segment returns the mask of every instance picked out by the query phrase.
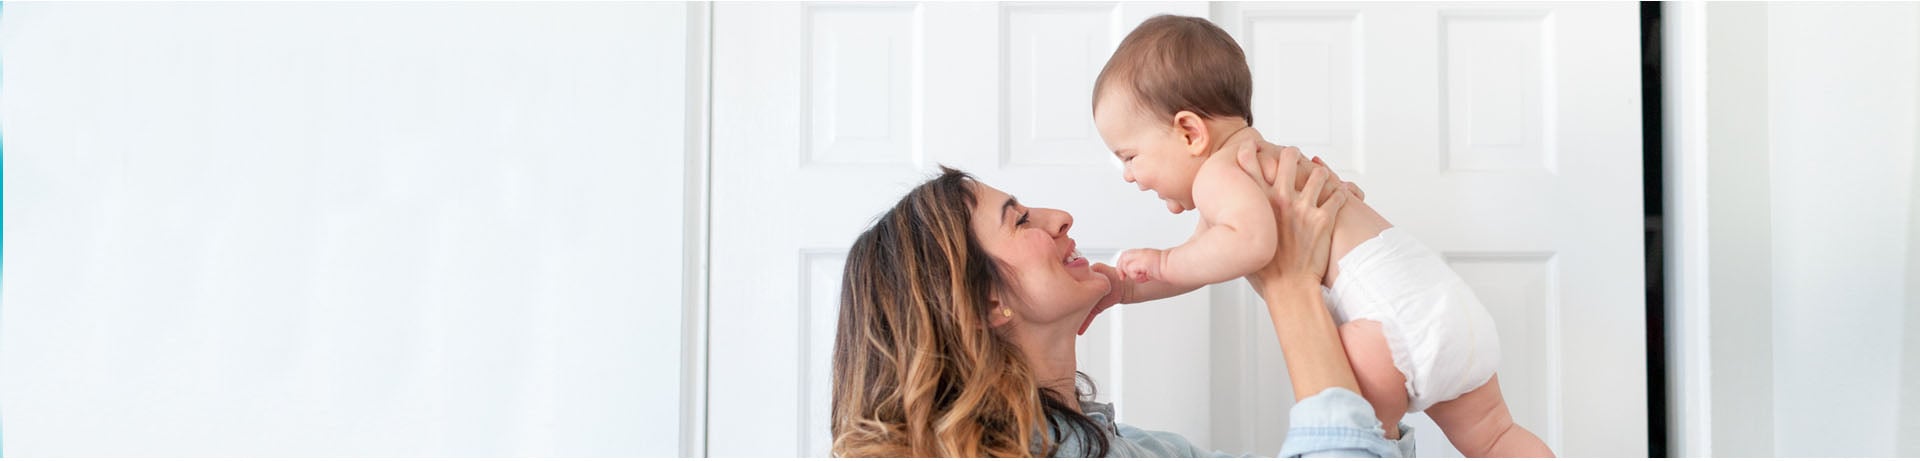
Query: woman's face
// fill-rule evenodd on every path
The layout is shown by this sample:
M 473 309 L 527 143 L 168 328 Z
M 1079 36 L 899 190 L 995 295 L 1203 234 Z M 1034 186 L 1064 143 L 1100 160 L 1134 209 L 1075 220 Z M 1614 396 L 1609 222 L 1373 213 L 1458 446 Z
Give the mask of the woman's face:
M 1014 316 L 1024 324 L 1063 324 L 1069 331 L 1077 330 L 1093 306 L 1110 288 L 1109 280 L 1091 269 L 1088 261 L 1076 250 L 1075 241 L 1067 235 L 1073 217 L 1061 210 L 1025 207 L 1006 193 L 976 181 L 971 183 L 977 200 L 972 211 L 971 227 L 980 243 L 994 260 L 1000 263 L 1009 285 L 996 290 L 996 301 L 1014 310 Z M 998 324 L 1002 317 L 996 311 L 992 317 Z

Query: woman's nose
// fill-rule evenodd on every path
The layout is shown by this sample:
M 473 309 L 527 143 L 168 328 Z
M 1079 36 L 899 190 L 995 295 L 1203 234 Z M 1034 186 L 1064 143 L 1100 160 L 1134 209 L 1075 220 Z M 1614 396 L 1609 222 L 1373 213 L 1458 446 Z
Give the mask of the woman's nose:
M 1049 210 L 1058 217 L 1055 218 L 1057 229 L 1053 232 L 1057 236 L 1064 236 L 1071 227 L 1073 223 L 1073 219 L 1070 213 L 1059 210 Z

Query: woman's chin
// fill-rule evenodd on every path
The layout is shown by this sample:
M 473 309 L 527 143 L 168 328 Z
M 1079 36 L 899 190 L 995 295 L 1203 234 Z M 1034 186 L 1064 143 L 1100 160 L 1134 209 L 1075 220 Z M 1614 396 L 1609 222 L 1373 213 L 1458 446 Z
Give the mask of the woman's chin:
M 1087 302 L 1085 303 L 1089 306 L 1096 304 L 1109 293 L 1112 287 L 1111 282 L 1104 277 L 1096 276 L 1091 280 L 1083 280 L 1080 285 L 1086 289 Z
M 1110 286 L 1111 282 L 1107 277 L 1086 267 L 1074 268 L 1069 267 L 1067 271 L 1076 284 L 1083 286 L 1098 286 L 1103 292 Z
M 1064 267 L 1064 271 L 1069 277 L 1077 282 L 1083 283 L 1096 280 L 1101 281 L 1105 281 L 1106 277 L 1095 271 L 1091 267 L 1084 258 L 1079 258 L 1074 264 L 1070 264 Z

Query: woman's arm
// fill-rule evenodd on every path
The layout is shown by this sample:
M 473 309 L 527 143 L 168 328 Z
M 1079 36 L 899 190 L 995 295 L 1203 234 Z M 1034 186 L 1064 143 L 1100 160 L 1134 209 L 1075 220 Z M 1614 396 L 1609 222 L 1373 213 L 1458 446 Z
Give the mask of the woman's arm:
M 1398 441 L 1387 440 L 1370 404 L 1359 395 L 1357 380 L 1349 364 L 1336 327 L 1322 300 L 1321 281 L 1326 274 L 1335 218 L 1350 200 L 1357 201 L 1350 185 L 1338 181 L 1322 164 L 1298 162 L 1299 152 L 1291 147 L 1279 150 L 1279 160 L 1265 163 L 1278 169 L 1265 178 L 1288 178 L 1279 185 L 1268 184 L 1278 224 L 1279 240 L 1273 260 L 1247 278 L 1266 303 L 1285 358 L 1297 401 L 1290 412 L 1288 433 L 1281 457 L 1392 457 L 1413 456 L 1413 441 L 1409 432 Z M 1312 169 L 1305 184 L 1296 189 L 1291 179 L 1299 167 Z M 1242 162 L 1243 167 L 1259 176 L 1260 162 Z M 1262 150 L 1278 148 L 1263 142 Z
M 1301 189 L 1295 190 L 1289 180 L 1268 187 L 1277 220 L 1278 244 L 1273 258 L 1264 267 L 1246 277 L 1266 304 L 1292 380 L 1296 401 L 1318 394 L 1329 388 L 1343 388 L 1358 394 L 1359 389 L 1331 315 L 1325 307 L 1320 288 L 1327 267 L 1335 216 L 1353 195 L 1343 190 L 1322 194 L 1332 174 L 1324 167 L 1315 167 Z M 1293 178 L 1298 167 L 1299 150 L 1289 147 L 1279 150 L 1276 178 Z M 1245 165 L 1251 169 L 1259 169 L 1260 165 Z M 1343 189 L 1336 182 L 1334 189 Z

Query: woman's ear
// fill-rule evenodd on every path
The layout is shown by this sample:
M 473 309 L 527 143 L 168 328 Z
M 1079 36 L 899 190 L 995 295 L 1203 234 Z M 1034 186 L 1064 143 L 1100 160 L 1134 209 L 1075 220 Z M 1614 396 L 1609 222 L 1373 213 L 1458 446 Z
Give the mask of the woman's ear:
M 1208 149 L 1210 145 L 1210 133 L 1205 119 L 1197 114 L 1190 111 L 1180 111 L 1174 115 L 1173 122 L 1176 133 L 1182 138 L 1185 148 L 1190 156 L 1200 157 L 1209 154 Z
M 1012 318 L 1012 311 L 1009 306 L 1001 303 L 997 300 L 989 300 L 989 313 L 990 325 L 994 328 L 999 328 L 1004 326 L 1011 322 Z

